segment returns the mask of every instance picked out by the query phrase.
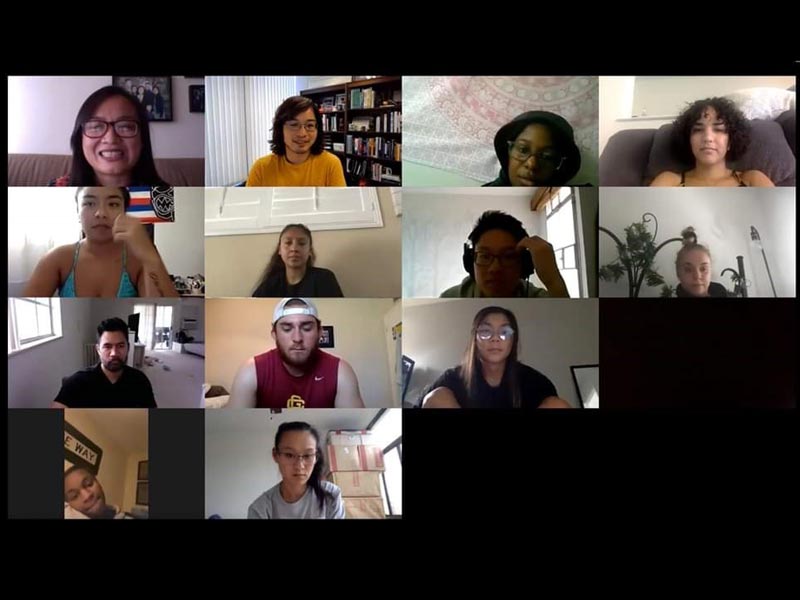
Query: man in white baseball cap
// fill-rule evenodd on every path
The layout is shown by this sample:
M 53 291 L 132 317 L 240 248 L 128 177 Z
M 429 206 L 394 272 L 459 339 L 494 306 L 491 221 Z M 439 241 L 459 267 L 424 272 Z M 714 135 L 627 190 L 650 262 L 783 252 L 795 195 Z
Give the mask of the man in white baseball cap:
M 271 334 L 277 345 L 274 349 L 251 358 L 239 369 L 235 379 L 228 408 L 365 408 L 360 395 L 357 378 L 351 366 L 344 360 L 319 349 L 322 328 L 317 309 L 313 302 L 306 298 L 284 298 L 277 305 L 273 313 Z

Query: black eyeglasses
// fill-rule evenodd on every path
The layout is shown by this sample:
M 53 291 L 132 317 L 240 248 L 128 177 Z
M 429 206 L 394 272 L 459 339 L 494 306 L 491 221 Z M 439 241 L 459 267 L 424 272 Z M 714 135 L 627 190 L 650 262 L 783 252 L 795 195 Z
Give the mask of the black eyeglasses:
M 125 119 L 111 122 L 98 119 L 91 119 L 82 124 L 83 134 L 90 138 L 101 138 L 107 131 L 109 126 L 113 126 L 115 132 L 119 137 L 126 138 L 131 138 L 136 136 L 139 132 L 139 122 L 135 120 Z
M 482 250 L 475 253 L 474 258 L 475 264 L 479 266 L 490 266 L 496 258 L 501 266 L 506 268 L 515 266 L 520 264 L 520 253 L 513 251 L 500 255 L 496 255 Z
M 516 141 L 508 141 L 509 152 L 511 156 L 517 160 L 524 162 L 534 156 L 536 161 L 557 167 L 561 166 L 564 158 L 559 152 L 551 149 L 546 149 L 535 153 L 531 152 L 531 148 L 527 144 Z

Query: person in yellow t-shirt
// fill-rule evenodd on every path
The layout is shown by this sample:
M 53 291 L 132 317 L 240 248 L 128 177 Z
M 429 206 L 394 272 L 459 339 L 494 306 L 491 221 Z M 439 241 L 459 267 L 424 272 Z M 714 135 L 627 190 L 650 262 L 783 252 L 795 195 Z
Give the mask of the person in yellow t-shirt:
M 273 138 L 270 143 L 272 154 L 257 159 L 251 168 L 246 182 L 246 186 L 346 186 L 344 174 L 341 162 L 335 155 L 323 149 L 322 120 L 317 107 L 311 99 L 301 96 L 287 98 L 278 108 L 273 119 Z

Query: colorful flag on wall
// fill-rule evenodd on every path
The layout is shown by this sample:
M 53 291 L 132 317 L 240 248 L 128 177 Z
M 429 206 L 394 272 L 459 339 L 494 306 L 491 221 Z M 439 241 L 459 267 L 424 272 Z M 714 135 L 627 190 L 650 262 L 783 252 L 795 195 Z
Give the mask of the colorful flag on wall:
M 171 222 L 175 222 L 174 187 L 130 187 L 131 202 L 127 213 L 139 219 L 145 224 Z

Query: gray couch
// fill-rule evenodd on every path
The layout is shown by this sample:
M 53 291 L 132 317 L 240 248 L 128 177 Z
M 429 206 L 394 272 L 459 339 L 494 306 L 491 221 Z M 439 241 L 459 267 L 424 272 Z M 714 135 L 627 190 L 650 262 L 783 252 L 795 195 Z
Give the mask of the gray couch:
M 600 158 L 600 186 L 647 186 L 662 171 L 682 172 L 691 169 L 692 165 L 684 165 L 673 156 L 670 141 L 672 124 L 666 124 L 657 129 L 637 129 L 620 131 L 610 137 Z M 796 138 L 795 109 L 783 113 L 773 121 L 757 119 L 750 121 L 752 127 L 751 142 L 746 154 L 730 166 L 738 170 L 756 169 L 765 173 L 776 186 L 794 186 L 796 178 Z
M 46 186 L 51 180 L 69 173 L 71 162 L 71 155 L 29 154 L 8 154 L 8 186 Z M 154 160 L 159 175 L 168 183 L 177 187 L 204 187 L 204 158 L 166 158 Z

